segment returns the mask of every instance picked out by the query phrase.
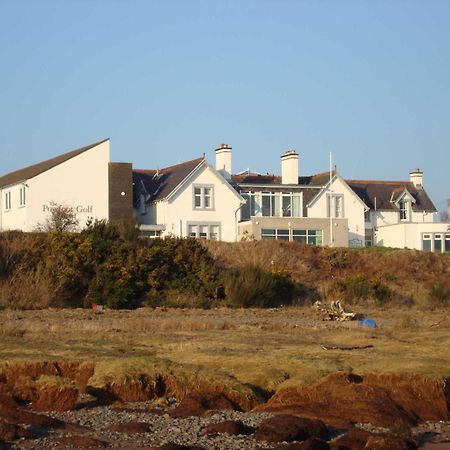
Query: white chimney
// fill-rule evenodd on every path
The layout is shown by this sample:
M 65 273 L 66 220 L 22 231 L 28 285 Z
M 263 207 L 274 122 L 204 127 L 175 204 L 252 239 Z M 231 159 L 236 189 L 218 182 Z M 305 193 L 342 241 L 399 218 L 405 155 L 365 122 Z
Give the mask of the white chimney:
M 298 179 L 299 169 L 298 167 L 299 157 L 295 150 L 291 150 L 285 152 L 281 157 L 282 184 L 298 184 Z
M 220 173 L 227 179 L 231 179 L 232 167 L 231 169 L 232 155 L 231 149 L 233 149 L 226 144 L 221 144 L 221 146 L 215 150 L 216 158 L 216 170 Z
M 419 189 L 423 189 L 423 173 L 418 167 L 417 169 L 411 172 L 410 173 L 410 182 L 412 182 L 415 186 L 415 187 Z

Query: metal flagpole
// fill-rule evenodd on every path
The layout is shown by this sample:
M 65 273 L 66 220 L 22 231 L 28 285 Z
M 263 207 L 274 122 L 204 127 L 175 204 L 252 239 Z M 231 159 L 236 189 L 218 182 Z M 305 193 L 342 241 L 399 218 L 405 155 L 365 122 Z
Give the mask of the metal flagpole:
M 332 188 L 331 190 L 332 182 L 332 153 L 330 150 L 329 157 L 330 161 L 329 172 L 330 181 L 329 182 L 329 202 L 330 228 L 330 247 L 334 246 L 333 245 L 333 217 L 332 200 Z

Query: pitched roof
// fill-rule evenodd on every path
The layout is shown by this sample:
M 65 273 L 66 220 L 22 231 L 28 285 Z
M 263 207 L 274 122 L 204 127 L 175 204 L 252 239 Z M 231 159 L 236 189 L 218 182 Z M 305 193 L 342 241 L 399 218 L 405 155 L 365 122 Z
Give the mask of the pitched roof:
M 0 178 L 0 187 L 3 187 L 17 183 L 24 180 L 30 179 L 62 163 L 67 161 L 76 156 L 93 148 L 98 145 L 110 140 L 108 138 L 90 145 L 70 151 L 61 155 L 18 170 L 7 174 L 1 177 Z
M 282 177 L 268 174 L 264 175 L 252 173 L 232 175 L 232 181 L 238 184 L 243 184 L 282 185 Z M 328 183 L 330 175 L 328 171 L 323 173 L 315 174 L 311 176 L 304 176 L 298 178 L 298 184 L 299 188 L 307 186 L 310 187 L 321 187 Z M 334 176 L 335 171 L 331 172 Z
M 141 184 L 152 201 L 167 197 L 204 159 L 204 156 L 196 159 L 161 169 L 151 169 L 147 170 L 133 169 L 133 181 L 136 185 Z
M 417 189 L 413 182 L 405 181 L 385 181 L 363 180 L 346 180 L 347 183 L 356 194 L 363 200 L 366 205 L 372 209 L 383 210 L 393 210 L 397 211 L 398 207 L 395 204 L 395 200 L 405 189 L 411 194 L 415 201 L 412 206 L 413 211 L 420 211 L 435 212 L 436 208 L 424 189 Z

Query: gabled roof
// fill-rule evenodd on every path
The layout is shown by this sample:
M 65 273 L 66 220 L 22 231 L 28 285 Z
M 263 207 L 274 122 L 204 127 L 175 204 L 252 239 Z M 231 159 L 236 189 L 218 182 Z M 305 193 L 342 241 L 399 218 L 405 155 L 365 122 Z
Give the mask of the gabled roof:
M 109 140 L 109 138 L 90 145 L 70 151 L 58 156 L 10 173 L 0 177 L 0 187 L 3 187 L 15 184 L 22 181 L 30 179 L 40 174 L 89 150 Z
M 282 185 L 282 177 L 268 174 L 264 175 L 253 173 L 249 173 L 243 174 L 232 175 L 232 181 L 238 184 Z M 326 172 L 308 176 L 298 177 L 298 186 L 299 188 L 307 186 L 312 187 L 321 187 L 328 183 L 330 178 L 330 172 Z M 334 175 L 336 171 L 332 171 L 332 175 Z
M 152 201 L 162 199 L 168 196 L 198 165 L 204 161 L 204 157 L 199 158 L 161 169 L 153 169 L 145 170 L 133 169 L 133 181 L 136 185 L 141 184 Z
M 403 181 L 385 181 L 363 180 L 345 180 L 352 189 L 364 202 L 368 206 L 372 209 L 383 210 L 399 210 L 393 199 L 397 199 L 406 189 L 411 195 L 415 201 L 412 206 L 413 211 L 420 211 L 435 212 L 436 208 L 424 189 L 417 189 L 413 182 Z

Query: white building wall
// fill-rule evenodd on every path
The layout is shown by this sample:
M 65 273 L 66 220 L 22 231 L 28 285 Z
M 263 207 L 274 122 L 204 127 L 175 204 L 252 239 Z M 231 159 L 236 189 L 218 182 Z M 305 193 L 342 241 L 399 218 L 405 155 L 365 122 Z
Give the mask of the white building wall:
M 349 242 L 354 244 L 358 243 L 364 247 L 365 237 L 364 210 L 364 206 L 354 192 L 343 183 L 342 179 L 335 177 L 332 184 L 332 195 L 342 195 L 344 199 L 344 216 L 348 221 L 348 236 Z M 317 218 L 327 218 L 327 193 L 325 190 L 308 210 L 308 217 Z
M 0 189 L 1 201 L 1 211 L 0 230 L 26 230 L 27 222 L 27 207 L 29 200 L 29 189 L 26 184 L 21 182 L 6 188 Z M 25 206 L 20 206 L 20 189 L 25 187 L 26 202 Z M 5 198 L 6 192 L 10 192 L 11 198 L 11 208 L 6 211 Z
M 218 177 L 209 167 L 205 165 L 195 175 L 181 190 L 173 195 L 168 202 L 164 202 L 164 211 L 162 211 L 162 201 L 158 211 L 158 223 L 165 223 L 166 227 L 164 235 L 172 235 L 185 238 L 188 234 L 188 224 L 220 224 L 220 239 L 231 242 L 236 240 L 237 234 L 237 226 L 235 218 L 235 211 L 239 208 L 240 204 L 239 198 L 234 193 L 226 181 Z M 194 209 L 194 186 L 196 185 L 213 186 L 213 208 L 209 209 Z
M 64 162 L 49 170 L 27 181 L 29 187 L 27 191 L 27 217 L 24 231 L 32 231 L 40 224 L 44 223 L 49 216 L 49 208 L 52 202 L 61 205 L 74 208 L 81 228 L 90 216 L 95 219 L 108 219 L 108 174 L 109 152 L 109 141 L 106 141 L 69 160 Z
M 371 211 L 370 215 L 371 219 L 371 224 L 375 227 L 383 226 L 387 225 L 403 223 L 400 219 L 399 211 L 390 211 L 378 210 L 376 211 Z M 417 212 L 413 211 L 411 215 L 411 223 L 429 223 L 436 222 L 436 214 L 432 212 Z
M 425 233 L 440 233 L 444 234 L 450 231 L 448 223 L 441 223 L 424 222 L 420 223 L 403 223 L 378 227 L 377 231 L 375 233 L 375 245 L 381 246 L 413 249 L 422 250 L 422 235 Z

